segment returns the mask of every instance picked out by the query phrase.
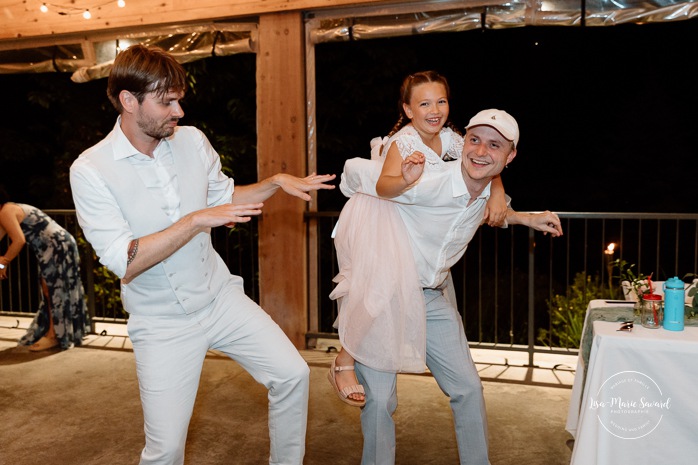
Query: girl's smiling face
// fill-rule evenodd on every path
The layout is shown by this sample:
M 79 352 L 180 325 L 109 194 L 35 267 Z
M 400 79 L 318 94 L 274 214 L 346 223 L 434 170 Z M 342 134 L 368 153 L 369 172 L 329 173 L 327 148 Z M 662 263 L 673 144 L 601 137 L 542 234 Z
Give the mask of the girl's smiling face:
M 428 82 L 415 86 L 412 90 L 409 102 L 402 105 L 406 115 L 409 117 L 413 126 L 422 137 L 429 138 L 439 134 L 449 116 L 449 106 L 446 87 L 443 84 L 435 82 Z

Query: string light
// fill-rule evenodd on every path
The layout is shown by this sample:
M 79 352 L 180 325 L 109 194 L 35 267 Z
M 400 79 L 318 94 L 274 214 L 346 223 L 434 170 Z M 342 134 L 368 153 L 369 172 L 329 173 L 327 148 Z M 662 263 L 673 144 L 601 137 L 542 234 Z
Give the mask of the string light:
M 66 5 L 50 3 L 42 3 L 39 8 L 42 13 L 46 13 L 50 11 L 53 11 L 59 15 L 65 16 L 81 14 L 85 20 L 91 19 L 92 15 L 89 8 L 87 9 L 80 8 L 72 5 Z M 110 0 L 100 4 L 90 6 L 94 9 L 99 9 L 109 4 L 113 4 L 115 0 Z M 126 4 L 125 0 L 117 0 L 116 3 L 119 8 L 125 8 Z

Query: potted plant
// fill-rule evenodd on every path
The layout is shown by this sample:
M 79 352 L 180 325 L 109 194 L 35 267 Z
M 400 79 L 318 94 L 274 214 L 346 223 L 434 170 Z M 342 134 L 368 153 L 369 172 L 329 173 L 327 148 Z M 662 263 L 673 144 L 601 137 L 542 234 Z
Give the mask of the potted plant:
M 625 300 L 634 301 L 641 301 L 643 295 L 650 293 L 649 281 L 652 275 L 647 276 L 638 272 L 637 275 L 633 269 L 635 265 L 621 259 L 618 259 L 613 262 L 613 267 L 618 269 L 618 275 L 613 276 L 619 279 L 620 284 L 622 288 Z
M 614 269 L 618 268 L 618 274 L 614 276 L 619 279 L 624 298 L 626 300 L 635 302 L 634 309 L 635 314 L 639 316 L 642 299 L 644 295 L 652 293 L 654 289 L 650 289 L 651 275 L 647 276 L 640 272 L 636 272 L 632 269 L 636 266 L 622 259 L 618 259 L 612 262 Z

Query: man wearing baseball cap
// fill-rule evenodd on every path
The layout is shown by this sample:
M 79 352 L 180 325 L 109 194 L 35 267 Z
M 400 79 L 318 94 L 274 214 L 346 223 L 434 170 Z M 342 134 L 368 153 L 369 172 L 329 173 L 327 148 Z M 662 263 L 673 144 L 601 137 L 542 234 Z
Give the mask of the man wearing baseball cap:
M 389 162 L 359 158 L 347 160 L 339 187 L 346 196 L 363 195 L 375 202 L 372 207 L 376 212 L 387 203 L 394 206 L 403 224 L 386 224 L 389 214 L 368 214 L 340 217 L 335 238 L 336 253 L 350 258 L 351 266 L 377 276 L 356 278 L 372 282 L 389 283 L 391 277 L 417 273 L 418 281 L 398 289 L 379 289 L 389 297 L 405 292 L 404 287 L 414 286 L 417 293 L 423 293 L 426 323 L 426 341 L 404 341 L 413 348 L 426 347 L 426 364 L 443 392 L 450 398 L 460 459 L 460 463 L 489 465 L 487 423 L 482 384 L 472 359 L 451 283 L 450 268 L 463 256 L 470 241 L 483 221 L 492 179 L 515 157 L 519 136 L 518 125 L 512 116 L 502 110 L 490 109 L 476 114 L 467 125 L 460 161 L 447 162 L 442 169 L 425 170 L 425 156 L 419 152 L 405 153 L 390 150 L 387 155 L 403 158 Z M 356 376 L 366 390 L 366 402 L 361 414 L 363 438 L 362 465 L 393 465 L 395 460 L 395 426 L 392 416 L 397 406 L 397 373 L 373 368 L 371 360 L 355 361 Z M 548 211 L 536 214 L 519 213 L 509 208 L 506 224 L 522 224 L 557 237 L 563 234 L 558 216 Z M 394 257 L 385 256 L 388 244 L 405 234 L 409 240 L 397 242 L 412 251 L 413 263 L 403 262 L 398 266 Z M 355 240 L 352 231 L 374 227 L 380 235 L 364 241 Z M 349 270 L 340 269 L 339 275 L 355 284 Z M 379 323 L 377 319 L 374 325 L 390 325 L 390 321 Z M 391 234 L 394 229 L 400 229 L 394 238 Z
M 513 160 L 517 153 L 517 146 L 519 139 L 519 129 L 516 120 L 505 111 L 494 109 L 488 109 L 477 113 L 469 122 L 464 140 L 464 146 L 461 159 L 463 172 L 462 177 L 471 195 L 476 197 L 481 194 L 492 178 L 498 174 Z M 519 215 L 511 209 L 510 214 L 514 216 Z M 507 223 L 513 220 L 508 213 Z
M 513 142 L 514 149 L 517 146 L 519 138 L 519 130 L 517 122 L 511 115 L 504 111 L 495 109 L 488 109 L 480 112 L 472 117 L 466 129 L 476 126 L 484 125 L 493 127 L 503 136 L 508 140 Z

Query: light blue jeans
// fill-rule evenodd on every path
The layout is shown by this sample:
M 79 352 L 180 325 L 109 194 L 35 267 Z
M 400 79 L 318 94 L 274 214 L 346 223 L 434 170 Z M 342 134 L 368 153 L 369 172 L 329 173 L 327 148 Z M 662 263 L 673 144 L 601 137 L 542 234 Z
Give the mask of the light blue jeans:
M 460 460 L 460 464 L 489 465 L 486 415 L 482 384 L 472 359 L 459 314 L 439 290 L 425 289 L 427 325 L 427 348 L 426 363 L 442 391 L 450 398 L 450 404 L 453 414 Z M 361 465 L 393 465 L 395 461 L 395 426 L 392 416 L 397 407 L 396 374 L 374 370 L 357 362 L 356 367 L 357 377 L 366 390 L 366 403 L 361 412 L 362 433 L 364 439 Z
M 302 465 L 305 449 L 309 385 L 309 368 L 297 350 L 275 322 L 237 286 L 228 286 L 209 306 L 195 313 L 169 316 L 152 316 L 130 315 L 128 323 L 129 336 L 133 344 L 145 424 L 146 443 L 141 455 L 140 465 L 183 465 L 185 443 L 205 356 L 209 348 L 221 351 L 237 362 L 268 390 L 269 407 L 270 465 Z

